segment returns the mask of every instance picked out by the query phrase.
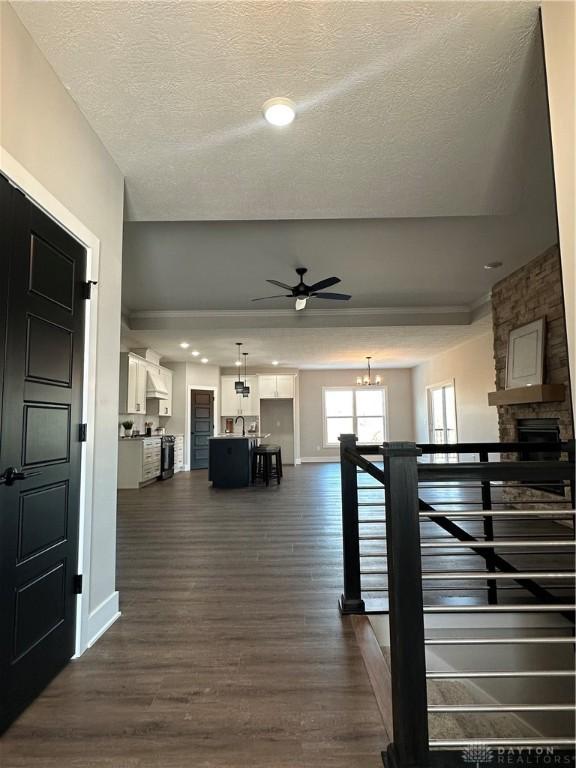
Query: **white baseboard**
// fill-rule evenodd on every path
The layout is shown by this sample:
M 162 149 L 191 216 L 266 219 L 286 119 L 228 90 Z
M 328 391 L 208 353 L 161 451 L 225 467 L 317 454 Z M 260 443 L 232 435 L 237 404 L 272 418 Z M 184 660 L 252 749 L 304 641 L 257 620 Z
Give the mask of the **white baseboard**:
M 303 463 L 339 463 L 340 461 L 339 456 L 332 457 L 326 456 L 316 456 L 314 457 L 301 457 L 300 462 Z
M 87 637 L 88 637 L 87 648 L 92 647 L 97 641 L 121 615 L 119 608 L 119 592 L 114 592 L 93 611 L 89 615 Z

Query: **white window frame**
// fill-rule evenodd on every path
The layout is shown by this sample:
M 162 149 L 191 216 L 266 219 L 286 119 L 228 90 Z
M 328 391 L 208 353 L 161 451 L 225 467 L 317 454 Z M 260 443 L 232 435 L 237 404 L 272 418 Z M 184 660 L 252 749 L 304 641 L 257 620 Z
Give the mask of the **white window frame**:
M 454 390 L 455 428 L 456 438 L 454 442 L 458 443 L 458 434 L 459 430 L 458 423 L 458 408 L 456 386 L 455 378 L 444 381 L 427 386 L 426 389 L 429 444 L 436 444 L 434 438 L 432 404 L 432 391 L 450 386 L 452 386 Z M 448 454 L 436 454 L 429 457 L 429 461 L 437 463 L 453 463 L 459 461 L 459 454 L 452 453 Z M 444 419 L 444 423 L 446 423 L 445 403 L 445 397 L 443 397 Z
M 322 414 L 323 448 L 330 448 L 339 447 L 339 442 L 331 443 L 328 441 L 327 430 L 327 419 L 329 418 L 326 413 L 326 392 L 331 391 L 363 391 L 367 389 L 381 391 L 382 393 L 383 402 L 384 442 L 388 442 L 388 418 L 389 414 L 388 403 L 388 387 L 384 384 L 370 387 L 360 385 L 344 386 L 324 386 L 322 389 Z M 357 414 L 356 416 L 356 399 L 354 393 L 353 400 L 353 413 L 351 417 L 353 420 L 353 430 L 356 435 Z M 367 445 L 371 444 L 378 445 L 381 443 L 362 443 Z

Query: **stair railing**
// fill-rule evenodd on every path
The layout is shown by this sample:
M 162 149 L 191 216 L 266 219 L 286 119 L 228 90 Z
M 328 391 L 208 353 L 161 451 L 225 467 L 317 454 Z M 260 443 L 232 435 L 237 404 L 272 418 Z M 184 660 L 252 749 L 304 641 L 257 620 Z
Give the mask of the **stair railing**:
M 573 751 L 563 749 L 573 743 L 573 735 L 555 739 L 537 738 L 429 740 L 428 719 L 429 714 L 548 711 L 553 712 L 575 712 L 574 704 L 454 705 L 428 705 L 427 680 L 439 676 L 426 671 L 426 646 L 446 642 L 425 636 L 425 615 L 429 613 L 495 611 L 552 611 L 573 617 L 576 606 L 547 599 L 537 604 L 447 606 L 423 604 L 423 583 L 433 575 L 422 570 L 422 550 L 448 546 L 446 541 L 421 541 L 420 528 L 423 519 L 449 521 L 450 513 L 435 511 L 419 499 L 419 480 L 438 479 L 438 467 L 441 479 L 460 482 L 470 479 L 483 482 L 498 480 L 574 481 L 573 446 L 568 462 L 530 462 L 528 478 L 525 462 L 494 462 L 490 465 L 469 464 L 419 465 L 417 461 L 423 450 L 413 443 L 390 443 L 380 447 L 358 446 L 355 435 L 341 435 L 342 511 L 344 542 L 344 592 L 339 603 L 342 613 L 361 613 L 367 610 L 363 599 L 358 504 L 358 473 L 366 473 L 385 488 L 385 537 L 370 537 L 373 542 L 384 538 L 386 543 L 393 727 L 393 740 L 383 758 L 386 768 L 421 768 L 461 766 L 467 761 L 458 748 L 475 755 L 482 749 L 513 747 L 522 749 L 545 745 L 560 759 L 573 756 Z M 464 539 L 460 533 L 451 543 L 456 547 L 490 551 L 492 570 L 481 577 L 512 578 L 523 584 L 534 574 L 508 570 L 493 552 L 496 547 L 514 547 L 518 541 Z M 575 643 L 574 636 L 556 636 L 521 638 L 448 638 L 447 644 L 490 643 L 496 647 L 511 642 L 530 643 Z M 575 676 L 572 672 L 539 670 L 539 676 Z M 366 456 L 379 454 L 384 468 L 376 467 Z M 502 676 L 533 677 L 535 672 L 503 673 Z M 473 677 L 469 672 L 445 676 L 453 679 Z M 504 453 L 509 445 L 495 444 L 493 452 Z M 529 517 L 547 514 L 537 510 L 521 512 Z M 480 516 L 494 516 L 499 512 L 487 509 Z M 550 542 L 555 546 L 566 546 L 566 539 Z M 487 670 L 486 676 L 497 674 Z

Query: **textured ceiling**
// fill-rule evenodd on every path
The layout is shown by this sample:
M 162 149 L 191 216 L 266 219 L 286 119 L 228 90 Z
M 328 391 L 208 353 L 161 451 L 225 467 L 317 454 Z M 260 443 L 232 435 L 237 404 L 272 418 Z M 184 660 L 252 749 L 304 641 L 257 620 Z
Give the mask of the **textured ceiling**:
M 538 56 L 538 3 L 508 2 L 243 2 L 142 2 L 138 0 L 106 2 L 42 2 L 13 2 L 16 11 L 126 176 L 128 218 L 139 220 L 218 220 L 465 216 L 510 213 L 521 199 L 526 165 L 522 160 L 529 124 L 542 105 Z M 267 127 L 259 113 L 264 100 L 277 95 L 292 97 L 300 113 L 292 126 L 283 130 Z
M 492 319 L 487 316 L 471 325 L 422 327 L 350 328 L 327 329 L 314 328 L 230 329 L 196 331 L 192 333 L 168 331 L 124 331 L 122 341 L 128 348 L 149 347 L 160 353 L 166 360 L 195 362 L 190 350 L 195 349 L 208 358 L 210 363 L 222 366 L 232 366 L 236 357 L 235 341 L 243 341 L 243 351 L 249 352 L 249 365 L 266 366 L 278 359 L 281 367 L 314 368 L 358 368 L 364 365 L 365 355 L 372 355 L 374 367 L 398 367 L 413 366 L 437 354 L 490 331 Z M 178 346 L 183 340 L 191 344 L 189 350 L 183 350 Z

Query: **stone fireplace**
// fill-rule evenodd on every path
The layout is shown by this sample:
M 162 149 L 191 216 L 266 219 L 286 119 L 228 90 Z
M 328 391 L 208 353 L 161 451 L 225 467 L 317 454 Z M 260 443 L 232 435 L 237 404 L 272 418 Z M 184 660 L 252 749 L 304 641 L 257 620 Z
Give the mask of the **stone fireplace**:
M 550 442 L 571 440 L 574 436 L 574 427 L 570 388 L 567 339 L 565 321 L 560 256 L 556 245 L 495 285 L 492 292 L 492 307 L 494 338 L 494 353 L 497 393 L 506 389 L 506 364 L 509 332 L 516 328 L 545 316 L 546 322 L 544 373 L 544 384 L 563 385 L 562 399 L 544 402 L 521 402 L 497 405 L 500 441 L 505 442 Z M 558 489 L 547 484 L 538 486 L 522 484 L 510 491 L 511 500 L 538 501 L 558 501 Z M 551 460 L 559 457 L 558 451 L 546 455 L 532 454 L 532 460 L 541 459 Z M 526 454 L 509 457 L 525 461 L 530 457 Z

